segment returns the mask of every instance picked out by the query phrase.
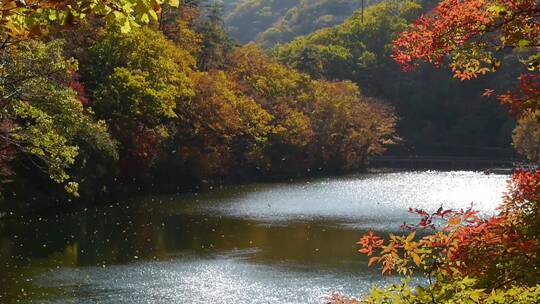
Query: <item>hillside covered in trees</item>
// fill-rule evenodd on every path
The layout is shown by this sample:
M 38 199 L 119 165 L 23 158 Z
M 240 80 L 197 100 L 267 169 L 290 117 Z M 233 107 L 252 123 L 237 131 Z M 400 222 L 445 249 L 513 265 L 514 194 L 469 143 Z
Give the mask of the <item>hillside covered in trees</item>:
M 511 148 L 511 136 L 518 145 L 527 146 L 528 139 L 518 133 L 527 123 L 523 118 L 516 135 L 512 135 L 515 123 L 514 118 L 508 115 L 507 108 L 480 94 L 488 84 L 501 89 L 509 89 L 512 81 L 519 73 L 512 65 L 506 66 L 500 73 L 465 83 L 453 78 L 450 72 L 426 64 L 413 73 L 404 73 L 391 57 L 393 38 L 413 20 L 434 6 L 437 1 L 364 1 L 365 10 L 361 9 L 362 1 L 351 0 L 335 1 L 296 0 L 280 1 L 225 1 L 225 26 L 231 37 L 239 43 L 256 43 L 266 49 L 271 55 L 292 68 L 302 71 L 317 79 L 338 80 L 349 80 L 357 84 L 365 95 L 385 100 L 395 108 L 399 117 L 398 132 L 404 139 L 402 145 L 394 147 L 390 153 L 406 155 L 486 156 L 507 158 L 515 156 Z M 518 54 L 507 52 L 505 56 L 516 64 L 520 60 Z M 531 146 L 520 149 L 524 154 L 531 153 Z
M 244 0 L 234 1 L 225 0 L 225 22 L 228 30 L 232 37 L 241 43 L 255 42 L 267 47 L 280 43 L 288 42 L 298 36 L 308 34 L 316 30 L 336 25 L 340 23 L 348 17 L 357 9 L 361 7 L 362 3 L 366 6 L 379 1 L 367 0 Z
M 319 30 L 307 35 L 298 37 L 288 43 L 277 46 L 270 51 L 275 58 L 291 67 L 305 72 L 317 79 L 350 80 L 359 85 L 364 94 L 385 100 L 394 106 L 401 120 L 398 127 L 399 133 L 404 139 L 404 144 L 393 152 L 408 155 L 454 155 L 508 157 L 513 152 L 509 149 L 511 135 L 514 124 L 513 118 L 507 114 L 507 108 L 481 95 L 485 87 L 495 87 L 502 90 L 508 89 L 519 72 L 512 64 L 506 66 L 497 74 L 464 83 L 453 77 L 449 71 L 424 64 L 414 72 L 405 74 L 391 56 L 393 48 L 392 43 L 398 33 L 404 30 L 410 22 L 433 5 L 431 1 L 385 1 L 366 8 L 362 16 L 362 11 L 358 10 L 349 18 L 342 23 L 333 27 Z M 516 63 L 520 61 L 518 53 L 505 52 L 506 60 Z
M 171 190 L 229 179 L 236 180 L 342 172 L 361 169 L 370 155 L 379 154 L 397 140 L 394 128 L 397 120 L 391 107 L 375 99 L 366 97 L 353 82 L 318 80 L 277 62 L 255 46 L 235 47 L 224 31 L 218 10 L 206 9 L 202 15 L 197 2 L 176 7 L 164 7 L 159 22 L 153 22 L 148 27 L 125 29 L 104 24 L 100 19 L 89 19 L 70 31 L 53 31 L 48 41 L 25 39 L 12 45 L 4 45 L 2 54 L 3 104 L 2 134 L 4 139 L 2 149 L 3 192 L 5 197 L 24 199 L 24 195 L 61 193 L 57 183 L 76 196 L 91 197 L 107 194 L 113 184 L 116 192 L 122 189 Z

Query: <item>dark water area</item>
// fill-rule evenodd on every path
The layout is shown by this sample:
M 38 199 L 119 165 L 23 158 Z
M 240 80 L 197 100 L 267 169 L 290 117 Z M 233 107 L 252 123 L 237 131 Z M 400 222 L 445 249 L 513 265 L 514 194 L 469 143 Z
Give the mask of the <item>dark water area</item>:
M 0 219 L 0 303 L 323 303 L 324 296 L 338 291 L 351 295 L 360 295 L 374 284 L 382 284 L 395 278 L 381 278 L 377 270 L 366 268 L 367 259 L 357 254 L 356 240 L 371 228 L 385 233 L 398 231 L 401 222 L 414 220 L 406 211 L 407 207 L 435 209 L 442 205 L 448 208 L 465 208 L 472 202 L 484 215 L 493 214 L 504 189 L 507 176 L 464 171 L 448 172 L 422 172 L 376 173 L 334 178 L 308 179 L 284 183 L 260 183 L 209 190 L 199 193 L 142 197 L 125 201 L 100 202 L 100 206 L 75 206 L 72 211 Z

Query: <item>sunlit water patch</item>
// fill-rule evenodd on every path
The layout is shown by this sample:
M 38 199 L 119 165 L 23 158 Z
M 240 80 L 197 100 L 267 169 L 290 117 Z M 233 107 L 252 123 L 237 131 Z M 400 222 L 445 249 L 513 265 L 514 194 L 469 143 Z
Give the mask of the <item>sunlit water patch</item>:
M 369 174 L 342 178 L 324 179 L 267 185 L 257 185 L 228 199 L 224 199 L 214 204 L 211 200 L 201 202 L 199 206 L 202 210 L 230 217 L 250 218 L 265 222 L 279 222 L 295 220 L 329 219 L 344 220 L 348 224 L 363 228 L 370 227 L 385 229 L 409 217 L 406 208 L 411 207 L 433 210 L 441 206 L 448 208 L 467 208 L 471 204 L 485 215 L 493 213 L 495 208 L 501 201 L 501 197 L 505 188 L 507 175 L 488 175 L 478 172 L 460 172 L 412 172 Z
M 471 202 L 485 215 L 493 213 L 504 190 L 507 176 L 467 172 L 400 172 L 362 175 L 327 179 L 298 180 L 285 183 L 263 183 L 227 187 L 206 192 L 168 196 L 148 196 L 129 202 L 111 202 L 98 207 L 89 205 L 73 212 L 31 216 L 0 221 L 0 303 L 100 303 L 109 304 L 162 303 L 323 303 L 324 296 L 338 290 L 351 295 L 363 294 L 373 283 L 383 283 L 377 270 L 367 268 L 367 258 L 357 254 L 356 240 L 371 227 L 381 231 L 396 231 L 404 220 L 413 220 L 406 211 L 408 206 L 433 210 L 442 205 L 447 208 L 467 208 Z
M 374 283 L 383 283 L 380 277 L 372 274 L 350 273 L 340 273 L 296 265 L 291 268 L 283 265 L 268 265 L 251 263 L 241 258 L 229 255 L 209 258 L 191 257 L 178 259 L 168 262 L 157 262 L 139 263 L 99 268 L 64 269 L 38 279 L 36 283 L 46 287 L 62 288 L 64 296 L 53 300 L 43 300 L 42 303 L 200 303 L 323 303 L 325 297 L 336 291 L 352 294 L 362 294 Z

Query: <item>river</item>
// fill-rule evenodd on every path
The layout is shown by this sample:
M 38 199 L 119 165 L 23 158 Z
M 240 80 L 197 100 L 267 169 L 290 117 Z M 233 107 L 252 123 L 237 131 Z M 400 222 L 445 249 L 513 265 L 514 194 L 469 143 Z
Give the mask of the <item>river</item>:
M 201 193 L 141 197 L 122 202 L 106 202 L 99 207 L 81 206 L 71 212 L 0 219 L 0 303 L 168 303 L 322 303 L 325 296 L 337 291 L 350 295 L 360 295 L 374 284 L 383 284 L 395 278 L 381 278 L 377 270 L 366 268 L 367 259 L 357 253 L 356 240 L 370 228 L 386 233 L 398 232 L 401 222 L 415 220 L 406 212 L 408 206 L 433 210 L 442 205 L 446 208 L 466 208 L 471 203 L 485 215 L 493 214 L 505 188 L 507 176 L 464 171 L 444 172 L 420 172 L 374 173 L 341 177 L 299 180 L 277 183 L 260 183 L 212 189 Z

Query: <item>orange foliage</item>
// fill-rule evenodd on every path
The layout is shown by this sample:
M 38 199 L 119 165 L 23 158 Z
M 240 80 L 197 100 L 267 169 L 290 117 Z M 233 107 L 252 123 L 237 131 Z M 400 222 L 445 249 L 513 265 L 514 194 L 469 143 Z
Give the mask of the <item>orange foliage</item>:
M 469 80 L 488 73 L 497 71 L 502 65 L 506 49 L 518 49 L 525 57 L 522 62 L 526 64 L 528 72 L 519 77 L 519 87 L 513 92 L 507 92 L 499 95 L 499 101 L 509 105 L 513 111 L 520 113 L 528 109 L 537 109 L 540 105 L 540 56 L 539 52 L 540 42 L 540 3 L 536 0 L 443 0 L 428 14 L 422 16 L 394 41 L 393 58 L 406 70 L 411 70 L 418 66 L 419 60 L 439 65 L 448 57 L 454 77 L 463 80 Z M 494 90 L 487 90 L 483 96 L 490 96 Z
M 402 274 L 411 273 L 415 269 L 428 273 L 436 271 L 451 275 L 480 277 L 491 282 L 508 282 L 519 281 L 523 283 L 532 283 L 537 281 L 540 271 L 531 266 L 539 262 L 540 244 L 539 234 L 540 230 L 539 204 L 540 200 L 540 170 L 532 172 L 520 170 L 514 174 L 508 185 L 508 191 L 505 196 L 498 215 L 482 219 L 472 207 L 466 210 L 445 210 L 441 207 L 435 213 L 429 213 L 424 210 L 412 209 L 408 211 L 420 215 L 421 219 L 417 225 L 404 224 L 404 228 L 411 230 L 431 228 L 437 231 L 415 241 L 416 230 L 406 236 L 390 235 L 390 239 L 386 243 L 371 231 L 362 237 L 358 243 L 361 247 L 360 253 L 370 256 L 369 264 L 381 263 L 383 273 L 389 273 L 395 270 Z M 437 228 L 434 223 L 442 220 L 444 224 Z

